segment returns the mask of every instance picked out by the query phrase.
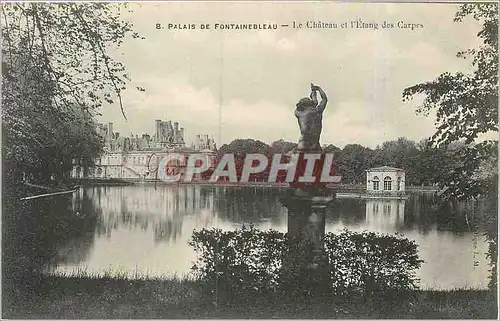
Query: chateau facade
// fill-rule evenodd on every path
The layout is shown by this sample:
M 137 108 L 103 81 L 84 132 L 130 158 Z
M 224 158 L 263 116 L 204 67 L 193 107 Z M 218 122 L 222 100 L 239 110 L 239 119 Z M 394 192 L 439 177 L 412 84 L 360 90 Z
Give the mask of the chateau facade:
M 158 174 L 157 170 L 161 159 L 168 155 L 177 154 L 183 156 L 184 160 L 179 163 L 179 167 L 185 167 L 187 162 L 187 156 L 194 153 L 205 155 L 214 167 L 216 156 L 216 147 L 214 139 L 206 135 L 197 134 L 196 141 L 190 146 L 186 146 L 184 138 L 184 127 L 179 128 L 178 122 L 165 121 L 155 120 L 155 134 L 142 134 L 141 137 L 131 134 L 128 138 L 113 130 L 113 123 L 98 125 L 98 132 L 104 140 L 104 154 L 99 158 L 95 160 L 95 165 L 87 170 L 75 161 L 71 175 L 74 178 L 107 179 L 146 180 L 158 180 Z

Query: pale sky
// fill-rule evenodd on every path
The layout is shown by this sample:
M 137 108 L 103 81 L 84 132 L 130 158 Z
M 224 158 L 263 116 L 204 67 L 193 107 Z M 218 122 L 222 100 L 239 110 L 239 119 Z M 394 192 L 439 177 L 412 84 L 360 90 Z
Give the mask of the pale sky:
M 114 122 L 114 129 L 124 135 L 154 133 L 154 119 L 178 121 L 185 128 L 186 142 L 191 143 L 197 133 L 212 134 L 218 146 L 238 138 L 253 138 L 269 143 L 278 139 L 296 142 L 299 136 L 297 121 L 294 115 L 295 104 L 301 97 L 308 96 L 311 82 L 320 85 L 327 93 L 329 102 L 324 113 L 321 144 L 332 144 L 342 147 L 350 142 L 374 148 L 377 144 L 403 136 L 416 141 L 434 134 L 434 118 L 415 114 L 416 101 L 407 103 L 402 102 L 402 89 L 420 82 L 434 79 L 442 72 L 466 71 L 470 68 L 469 61 L 456 58 L 456 52 L 477 46 L 479 25 L 470 18 L 464 23 L 452 22 L 458 6 L 450 4 L 387 4 L 276 2 L 258 3 L 173 2 L 129 4 L 133 12 L 124 16 L 146 40 L 128 39 L 113 55 L 123 62 L 133 80 L 122 96 L 128 120 L 124 120 L 117 104 L 102 108 L 101 122 Z M 298 29 L 280 27 L 276 30 L 213 30 L 214 23 L 271 23 L 292 25 L 293 21 L 305 23 L 309 21 L 337 22 L 339 29 Z M 339 23 L 359 20 L 379 23 L 379 29 L 341 29 Z M 381 29 L 383 20 L 391 22 L 420 23 L 425 27 L 414 30 L 397 28 Z M 155 23 L 196 24 L 196 30 L 156 30 Z M 200 30 L 199 23 L 212 24 L 212 30 Z M 136 85 L 145 88 L 145 93 L 135 90 Z

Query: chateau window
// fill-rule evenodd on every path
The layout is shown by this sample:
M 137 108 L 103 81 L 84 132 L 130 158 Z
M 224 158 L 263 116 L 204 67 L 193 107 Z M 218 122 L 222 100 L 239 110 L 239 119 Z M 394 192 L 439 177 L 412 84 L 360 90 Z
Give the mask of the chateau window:
M 397 190 L 400 191 L 401 189 L 401 179 L 402 178 L 398 177 L 397 182 Z
M 388 176 L 384 178 L 384 191 L 391 191 L 392 189 L 392 181 L 390 177 Z
M 373 179 L 373 190 L 378 191 L 379 189 L 379 179 L 376 175 Z

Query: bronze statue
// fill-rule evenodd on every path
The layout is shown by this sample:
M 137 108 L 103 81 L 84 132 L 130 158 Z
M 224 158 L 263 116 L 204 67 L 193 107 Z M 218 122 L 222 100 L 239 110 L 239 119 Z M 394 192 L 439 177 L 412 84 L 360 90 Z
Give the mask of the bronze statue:
M 311 83 L 311 93 L 310 98 L 308 97 L 302 98 L 296 105 L 295 116 L 297 117 L 301 135 L 299 140 L 298 147 L 298 151 L 321 151 L 321 147 L 319 141 L 322 129 L 322 115 L 327 103 L 327 97 L 322 88 Z M 318 104 L 317 97 L 317 92 L 319 92 L 321 97 L 321 102 Z

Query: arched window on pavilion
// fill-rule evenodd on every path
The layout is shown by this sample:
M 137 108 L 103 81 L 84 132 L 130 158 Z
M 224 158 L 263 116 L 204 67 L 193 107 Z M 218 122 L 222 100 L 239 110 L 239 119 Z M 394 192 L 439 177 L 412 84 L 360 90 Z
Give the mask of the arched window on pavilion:
M 391 191 L 392 189 L 392 181 L 391 177 L 387 176 L 384 179 L 384 191 Z
M 373 179 L 373 189 L 374 191 L 378 191 L 379 189 L 379 179 L 376 175 Z

